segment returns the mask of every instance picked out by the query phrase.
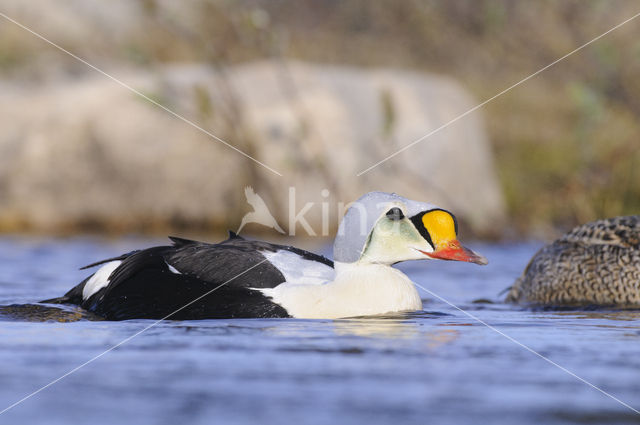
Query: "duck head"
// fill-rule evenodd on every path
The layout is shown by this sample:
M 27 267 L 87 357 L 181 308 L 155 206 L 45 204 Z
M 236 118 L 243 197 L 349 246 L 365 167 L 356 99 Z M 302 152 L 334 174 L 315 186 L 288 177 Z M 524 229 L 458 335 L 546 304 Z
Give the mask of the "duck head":
M 431 204 L 409 200 L 394 193 L 371 192 L 362 196 L 350 206 L 340 224 L 334 245 L 334 258 L 336 262 L 351 263 L 359 262 L 364 263 L 393 264 L 402 261 L 428 259 L 435 259 L 470 262 L 483 265 L 488 263 L 486 258 L 461 245 L 457 238 L 458 227 L 456 217 L 448 211 Z

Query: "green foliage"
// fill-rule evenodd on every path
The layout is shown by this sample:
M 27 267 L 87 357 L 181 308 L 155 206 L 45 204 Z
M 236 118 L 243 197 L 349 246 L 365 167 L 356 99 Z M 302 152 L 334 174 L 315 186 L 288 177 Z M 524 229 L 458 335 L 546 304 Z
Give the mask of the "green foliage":
M 393 99 L 392 93 L 388 90 L 385 89 L 380 92 L 380 96 L 381 108 L 383 116 L 383 123 L 382 134 L 383 138 L 388 139 L 393 132 L 394 128 L 396 124 L 396 111 Z

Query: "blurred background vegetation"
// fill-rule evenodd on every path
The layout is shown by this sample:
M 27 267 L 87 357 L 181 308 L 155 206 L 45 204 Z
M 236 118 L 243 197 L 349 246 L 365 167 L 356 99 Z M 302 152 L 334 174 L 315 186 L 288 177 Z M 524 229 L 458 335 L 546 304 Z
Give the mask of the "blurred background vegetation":
M 122 13 L 121 19 L 130 20 L 128 32 L 97 32 L 84 36 L 57 40 L 62 46 L 97 65 L 107 67 L 111 61 L 141 67 L 180 62 L 207 62 L 217 67 L 262 58 L 294 58 L 313 62 L 401 68 L 447 75 L 456 78 L 480 103 L 640 11 L 640 4 L 635 1 L 546 0 L 534 2 L 508 0 L 406 1 L 328 0 L 212 1 L 196 0 L 185 3 L 143 0 L 130 3 L 126 10 L 103 12 Z M 640 25 L 640 20 L 627 24 L 480 109 L 488 131 L 515 235 L 546 234 L 600 217 L 640 213 Z M 0 24 L 0 73 L 25 80 L 47 78 L 54 68 L 60 73 L 87 72 L 85 66 L 5 21 Z M 206 114 L 207 100 L 204 96 L 200 108 Z

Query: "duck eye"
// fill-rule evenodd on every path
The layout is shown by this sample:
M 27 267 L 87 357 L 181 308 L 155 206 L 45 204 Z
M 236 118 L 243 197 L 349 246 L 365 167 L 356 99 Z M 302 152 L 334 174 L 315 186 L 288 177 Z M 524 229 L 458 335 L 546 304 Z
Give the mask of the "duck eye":
M 397 207 L 393 207 L 395 208 L 390 209 L 386 214 L 387 217 L 392 220 L 400 220 L 404 218 L 405 217 L 401 209 Z

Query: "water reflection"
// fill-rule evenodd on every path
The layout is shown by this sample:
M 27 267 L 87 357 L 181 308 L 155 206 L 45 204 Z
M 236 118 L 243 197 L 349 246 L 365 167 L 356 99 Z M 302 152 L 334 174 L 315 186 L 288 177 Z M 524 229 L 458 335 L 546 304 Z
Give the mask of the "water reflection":
M 460 334 L 458 330 L 448 328 L 437 328 L 429 326 L 423 320 L 405 320 L 394 318 L 398 316 L 389 316 L 385 317 L 345 319 L 333 321 L 333 330 L 336 335 L 350 335 L 362 337 L 387 339 L 408 340 L 410 339 L 426 343 L 426 348 L 431 350 L 450 343 L 459 338 Z M 423 318 L 429 314 L 421 314 Z
M 421 334 L 420 328 L 418 323 L 399 320 L 378 318 L 368 319 L 363 318 L 361 319 L 347 319 L 335 320 L 333 323 L 333 331 L 338 335 L 350 335 L 368 337 L 404 339 L 414 338 Z
M 553 316 L 565 318 L 586 319 L 617 320 L 618 321 L 633 321 L 640 320 L 640 310 L 621 310 L 619 311 L 586 311 L 564 312 L 556 312 Z

